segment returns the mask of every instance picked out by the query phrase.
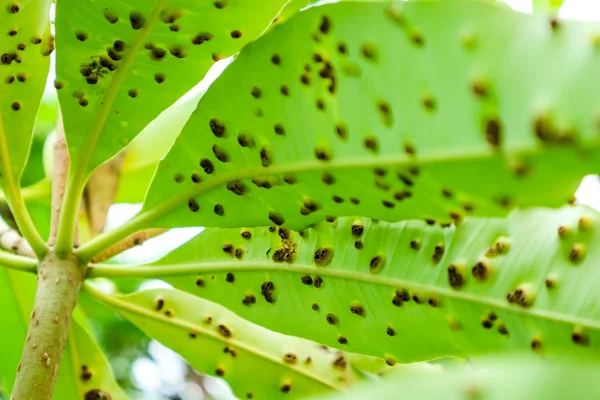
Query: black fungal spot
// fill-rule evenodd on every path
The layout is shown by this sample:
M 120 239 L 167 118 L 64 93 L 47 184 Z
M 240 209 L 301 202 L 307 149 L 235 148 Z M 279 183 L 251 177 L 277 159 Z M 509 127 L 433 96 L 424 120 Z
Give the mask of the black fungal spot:
M 80 30 L 75 32 L 76 39 L 82 42 L 86 41 L 88 38 L 88 34 L 85 32 Z
M 448 280 L 449 284 L 452 288 L 457 289 L 461 288 L 464 284 L 465 283 L 465 279 L 462 273 L 456 265 L 450 265 L 448 268 Z
M 313 281 L 313 285 L 315 288 L 319 288 L 321 287 L 323 283 L 323 279 L 319 276 L 315 276 L 314 280 Z
M 213 37 L 213 35 L 209 33 L 203 32 L 194 36 L 191 40 L 193 45 L 201 45 L 206 42 L 211 40 Z
M 313 280 L 309 275 L 305 275 L 301 277 L 301 280 L 304 285 L 311 285 L 313 284 Z
M 199 287 L 204 287 L 205 283 L 204 279 L 200 278 L 199 277 L 196 281 L 196 286 Z
M 179 59 L 185 58 L 187 54 L 186 53 L 183 47 L 177 45 L 175 46 L 171 46 L 169 49 L 169 53 L 173 56 Z
M 232 335 L 232 333 L 230 329 L 226 326 L 222 324 L 218 326 L 218 331 L 223 337 L 230 338 Z
M 291 353 L 286 353 L 285 355 L 284 353 L 283 360 L 284 362 L 290 364 L 295 364 L 297 361 L 297 357 L 295 354 Z
M 107 10 L 105 10 L 103 15 L 108 22 L 112 24 L 116 23 L 118 20 L 118 16 L 114 12 Z
M 522 307 L 527 308 L 532 306 L 534 301 L 533 295 L 528 292 L 522 288 L 518 288 L 511 292 L 507 293 L 506 298 L 509 303 L 518 305 Z
M 269 281 L 266 281 L 262 283 L 261 288 L 261 293 L 265 300 L 269 303 L 274 303 L 275 301 L 275 287 L 273 282 Z
M 273 54 L 271 58 L 271 62 L 275 65 L 281 65 L 281 59 L 279 55 L 277 54 Z
M 314 302 L 311 306 L 312 310 L 317 311 L 320 309 L 319 305 L 315 303 Z
M 280 390 L 281 392 L 286 394 L 290 392 L 291 390 L 291 384 L 287 383 L 286 383 L 282 385 L 281 384 Z
M 395 206 L 396 205 L 392 202 L 385 200 L 383 200 L 382 203 L 383 206 L 387 208 L 394 208 Z
M 112 400 L 112 396 L 107 392 L 100 389 L 92 389 L 88 391 L 87 391 L 84 396 L 84 400 Z
M 494 117 L 487 119 L 485 123 L 486 140 L 491 146 L 495 148 L 499 147 L 501 143 L 501 139 L 502 129 L 500 120 Z
M 207 159 L 202 159 L 200 162 L 200 166 L 204 171 L 207 174 L 212 174 L 214 171 L 214 167 L 211 161 Z
M 158 61 L 163 60 L 167 53 L 164 49 L 156 47 L 157 48 L 153 48 L 150 53 L 150 58 L 155 61 Z
M 129 17 L 131 26 L 134 30 L 138 30 L 144 27 L 145 23 L 145 19 L 143 15 L 139 12 L 135 11 L 131 11 Z
M 247 185 L 243 182 L 239 180 L 235 180 L 227 183 L 227 189 L 233 193 L 239 196 L 241 196 L 245 194 L 248 190 L 248 189 Z
M 362 241 L 360 240 L 358 240 L 354 242 L 354 247 L 358 250 L 362 249 L 363 247 L 364 246 Z
M 240 133 L 238 136 L 238 144 L 243 147 L 247 147 L 252 148 L 254 147 L 255 143 L 254 139 L 249 135 L 244 133 Z
M 231 32 L 230 35 L 233 39 L 237 39 L 242 37 L 243 34 L 242 31 L 238 30 L 235 30 Z
M 486 329 L 490 329 L 494 326 L 493 325 L 492 321 L 488 320 L 489 319 L 484 319 L 481 323 L 484 328 Z
M 321 22 L 319 26 L 319 31 L 323 34 L 327 34 L 330 32 L 331 26 L 331 21 L 329 17 L 327 16 L 323 16 L 321 20 Z
M 129 89 L 128 92 L 129 97 L 134 98 L 136 98 L 138 95 L 138 91 L 135 89 Z
M 161 297 L 158 297 L 155 301 L 154 307 L 156 311 L 161 311 L 165 304 L 165 299 Z
M 398 201 L 401 201 L 405 199 L 413 197 L 412 196 L 412 192 L 405 190 L 400 191 L 394 192 L 394 199 Z
M 334 252 L 332 248 L 320 248 L 315 251 L 313 259 L 316 265 L 321 267 L 326 266 L 330 264 L 333 258 L 333 254 Z
M 333 314 L 332 313 L 328 313 L 326 316 L 326 318 L 327 322 L 331 325 L 335 325 L 338 321 L 337 317 Z
M 503 324 L 499 324 L 497 328 L 498 332 L 502 335 L 508 335 L 509 333 L 505 325 Z
M 346 338 L 342 336 L 339 336 L 337 340 L 339 344 L 345 345 L 348 342 Z
M 282 215 L 278 213 L 274 212 L 269 212 L 269 218 L 274 224 L 278 225 L 282 225 L 284 222 L 285 221 Z
M 218 160 L 224 163 L 230 162 L 230 158 L 228 154 L 225 149 L 215 144 L 215 145 L 212 146 L 213 153 Z
M 26 82 L 27 78 L 27 74 L 23 73 L 19 73 L 18 75 L 17 73 L 17 81 L 22 82 Z
M 366 137 L 363 143 L 365 148 L 370 151 L 374 153 L 377 153 L 379 149 L 377 139 L 376 137 Z
M 225 375 L 225 371 L 222 367 L 218 367 L 217 369 L 216 367 L 215 373 L 217 376 L 222 377 Z
M 178 173 L 176 173 L 173 178 L 176 183 L 182 183 L 184 180 L 184 178 L 182 174 Z
M 19 111 L 21 108 L 21 103 L 19 102 L 15 102 L 11 103 L 11 109 L 14 111 Z
M 198 203 L 195 199 L 189 199 L 188 202 L 188 207 L 190 211 L 195 212 L 199 211 L 200 207 Z
M 195 172 L 193 174 L 192 172 L 191 178 L 192 182 L 198 184 L 196 183 L 200 183 L 202 180 L 202 179 L 199 173 Z
M 22 43 L 21 43 L 17 45 L 17 49 L 20 51 L 22 51 L 26 49 L 26 44 Z
M 366 313 L 363 306 L 359 304 L 352 304 L 350 307 L 351 314 L 352 313 L 360 316 L 364 316 Z
M 382 255 L 377 255 L 370 260 L 369 265 L 369 269 L 371 273 L 379 273 L 383 268 L 385 263 L 385 259 Z
M 444 254 L 444 246 L 440 245 L 436 245 L 434 249 L 434 253 L 432 256 L 432 262 L 435 264 L 439 263 L 442 258 Z
M 269 147 L 265 146 L 263 146 L 260 151 L 260 154 L 261 164 L 263 167 L 267 167 L 271 165 L 273 161 L 272 158 L 272 153 Z
M 354 221 L 351 228 L 351 232 L 354 237 L 359 237 L 363 234 L 364 230 L 364 226 L 362 222 L 360 221 Z
M 331 152 L 329 149 L 321 147 L 317 147 L 314 151 L 315 156 L 318 160 L 327 162 L 331 160 L 332 156 Z
M 225 126 L 223 122 L 216 118 L 212 118 L 209 122 L 209 126 L 211 130 L 215 137 L 220 138 L 224 137 L 226 130 Z
M 551 289 L 555 288 L 556 287 L 556 283 L 555 279 L 551 278 L 546 278 L 544 281 L 546 288 Z
M 226 274 L 226 282 L 231 283 L 233 283 L 235 281 L 235 277 L 233 273 L 230 272 Z
M 585 250 L 585 246 L 581 243 L 575 243 L 571 248 L 569 251 L 568 256 L 569 260 L 574 263 L 578 263 L 582 261 L 584 259 L 586 251 Z
M 488 264 L 485 260 L 480 260 L 482 261 L 478 261 L 472 269 L 472 274 L 474 278 L 478 281 L 483 282 L 487 279 L 490 273 L 490 268 Z
M 571 335 L 571 340 L 576 344 L 582 346 L 588 346 L 590 342 L 589 337 L 588 335 L 582 332 L 573 332 Z
M 410 243 L 410 248 L 416 251 L 418 251 L 420 248 L 420 240 L 416 239 L 412 239 Z
M 233 254 L 233 245 L 230 243 L 225 243 L 222 247 L 223 252 L 224 252 L 228 254 Z
M 154 76 L 155 81 L 160 84 L 164 82 L 166 78 L 164 74 L 160 73 L 156 73 Z
M 256 303 L 256 298 L 254 295 L 250 294 L 246 295 L 245 296 L 242 300 L 242 304 L 246 306 L 249 306 Z
M 396 331 L 391 327 L 388 326 L 386 330 L 386 334 L 391 337 L 395 336 L 396 335 Z
M 542 343 L 540 339 L 536 338 L 532 340 L 530 345 L 533 350 L 540 350 L 542 347 Z
M 213 209 L 214 213 L 219 216 L 224 216 L 225 213 L 224 208 L 221 204 L 216 204 Z
M 422 105 L 427 111 L 432 112 L 436 110 L 437 104 L 434 98 L 432 97 L 427 96 L 427 97 L 422 98 L 421 103 Z

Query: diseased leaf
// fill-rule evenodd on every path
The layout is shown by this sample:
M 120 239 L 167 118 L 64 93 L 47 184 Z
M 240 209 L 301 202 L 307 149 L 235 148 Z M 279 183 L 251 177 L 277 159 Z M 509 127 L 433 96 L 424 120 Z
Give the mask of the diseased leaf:
M 117 0 L 98 2 L 63 0 L 57 6 L 57 40 L 60 51 L 57 57 L 57 84 L 73 168 L 93 169 L 114 155 L 132 140 L 150 121 L 198 82 L 215 61 L 233 54 L 261 33 L 286 2 L 285 0 L 265 0 L 259 8 L 250 0 L 222 1 L 169 0 L 136 0 L 125 3 Z
M 127 400 L 127 396 L 114 380 L 108 361 L 88 331 L 83 328 L 76 317 L 71 326 L 65 353 L 61 362 L 61 368 L 54 396 L 56 400 L 69 399 L 94 399 Z
M 20 360 L 29 321 L 29 315 L 33 307 L 33 302 L 35 295 L 35 276 L 33 275 L 0 267 L 0 308 L 2 312 L 2 323 L 10 329 L 0 329 L 0 353 L 2 357 L 0 364 L 0 379 L 2 394 L 6 399 L 12 388 L 16 375 L 17 366 Z
M 85 397 L 87 393 L 93 393 L 97 390 L 111 395 L 112 400 L 123 400 L 127 399 L 114 380 L 107 361 L 90 334 L 80 324 L 85 321 L 77 308 L 72 321 L 66 348 L 61 360 L 61 366 L 53 398 L 58 400 L 71 399 L 92 399 L 96 397 Z M 25 343 L 26 334 L 35 295 L 36 276 L 0 267 L 0 306 L 3 311 L 3 319 L 6 329 L 0 330 L 0 353 L 2 357 L 0 364 L 0 374 L 1 394 L 8 398 L 14 382 L 17 369 Z
M 139 292 L 131 295 L 114 297 L 96 293 L 94 294 L 154 339 L 166 345 L 183 356 L 191 366 L 200 372 L 221 377 L 226 380 L 240 398 L 266 398 L 270 399 L 297 398 L 343 388 L 358 380 L 360 375 L 355 372 L 345 353 L 320 348 L 315 343 L 274 333 L 239 318 L 232 312 L 218 305 L 177 290 L 158 289 Z M 95 288 L 87 291 L 94 293 Z
M 270 329 L 350 351 L 385 358 L 389 363 L 427 360 L 451 355 L 466 356 L 485 352 L 526 349 L 544 354 L 565 352 L 597 355 L 600 347 L 600 316 L 597 305 L 600 300 L 600 276 L 597 266 L 600 255 L 599 214 L 587 208 L 569 206 L 559 210 L 535 209 L 512 212 L 508 218 L 468 218 L 457 228 L 443 228 L 416 221 L 389 224 L 357 218 L 343 218 L 333 224 L 323 223 L 299 233 L 283 228 L 208 229 L 154 265 L 138 268 L 139 276 L 161 277 L 177 288 L 223 305 L 242 317 Z M 108 265 L 100 275 L 111 276 Z
M 299 230 L 333 217 L 359 214 L 383 220 L 428 219 L 445 224 L 470 216 L 501 216 L 514 206 L 560 206 L 570 199 L 584 174 L 594 172 L 599 161 L 596 93 L 600 88 L 594 74 L 600 63 L 594 34 L 600 25 L 568 22 L 517 13 L 503 6 L 472 1 L 458 2 L 434 2 L 362 3 L 346 2 L 308 9 L 248 46 L 210 88 L 167 156 L 160 164 L 141 213 L 131 224 L 139 227 L 215 226 L 226 227 L 277 224 Z
M 471 399 L 502 400 L 506 399 L 519 400 L 571 399 L 578 400 L 597 398 L 600 394 L 600 386 L 596 384 L 597 378 L 600 368 L 597 364 L 570 359 L 560 362 L 550 362 L 536 358 L 518 355 L 510 357 L 488 357 L 473 368 L 447 371 L 443 374 L 433 374 L 428 371 L 403 377 L 394 377 L 377 385 L 364 386 L 355 388 L 350 392 L 325 396 L 313 397 L 314 400 L 351 400 L 399 398 L 398 394 L 402 393 L 402 398 L 458 400 Z
M 54 48 L 54 40 L 50 32 L 49 8 L 51 1 L 47 0 L 21 2 L 5 0 L 0 2 L 0 24 L 3 28 L 0 43 L 0 80 L 2 87 L 0 91 L 0 158 L 3 177 L 2 184 L 8 176 L 18 184 L 29 153 L 36 116 L 44 88 L 49 67 L 49 56 Z

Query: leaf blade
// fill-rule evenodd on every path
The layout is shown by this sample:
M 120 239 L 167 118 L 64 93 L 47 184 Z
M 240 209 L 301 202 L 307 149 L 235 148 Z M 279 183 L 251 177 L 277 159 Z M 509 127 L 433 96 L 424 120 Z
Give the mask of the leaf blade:
M 280 398 L 288 396 L 297 397 L 341 388 L 358 380 L 359 376 L 350 366 L 343 353 L 324 351 L 315 344 L 299 339 L 279 335 L 249 323 L 224 308 L 177 290 L 148 290 L 124 296 L 112 297 L 100 293 L 88 286 L 88 292 L 114 309 L 150 336 L 177 351 L 198 371 L 225 378 L 238 396 Z
M 323 223 L 301 234 L 280 228 L 208 229 L 155 264 L 140 268 L 139 276 L 161 277 L 179 289 L 224 305 L 241 316 L 266 328 L 333 346 L 342 343 L 345 350 L 405 362 L 425 360 L 452 355 L 469 355 L 489 351 L 528 349 L 545 353 L 567 351 L 583 354 L 596 354 L 600 345 L 600 323 L 594 305 L 600 279 L 595 271 L 597 213 L 583 207 L 567 207 L 560 210 L 536 209 L 514 212 L 506 219 L 467 219 L 460 227 L 444 229 L 417 221 L 390 224 L 351 218 L 339 219 L 335 224 Z M 328 264 L 317 264 L 313 258 L 327 249 L 334 254 Z M 261 289 L 266 281 L 276 288 L 268 295 Z M 257 304 L 248 304 L 243 300 L 250 295 L 256 296 Z M 561 238 L 558 228 L 570 230 L 568 237 Z
M 560 82 L 558 74 L 547 81 L 533 69 L 524 71 L 521 66 L 536 65 L 545 56 L 521 45 L 523 35 L 551 50 L 546 57 L 559 58 L 567 52 L 566 41 L 581 49 L 581 58 L 563 67 L 591 71 L 593 46 L 588 35 L 595 25 L 564 24 L 556 35 L 545 18 L 520 14 L 499 6 L 474 2 L 405 3 L 391 9 L 387 4 L 342 3 L 311 8 L 249 45 L 208 91 L 155 175 L 140 218 L 140 226 L 256 226 L 276 223 L 300 230 L 328 217 L 362 214 L 378 219 L 397 220 L 416 218 L 430 219 L 445 224 L 467 216 L 504 216 L 511 207 L 537 205 L 559 206 L 569 200 L 583 175 L 592 171 L 597 154 L 597 138 L 591 123 L 593 104 L 578 104 L 579 111 L 568 104 L 566 93 L 583 88 L 580 82 Z M 354 29 L 360 22 L 365 30 L 374 27 L 372 42 Z M 532 96 L 519 99 L 515 112 L 512 93 L 522 93 L 524 85 Z M 590 145 L 585 159 L 579 158 L 577 149 L 584 142 Z M 506 53 L 519 60 L 519 69 L 506 65 Z M 453 60 L 441 75 L 432 65 L 441 65 L 443 60 Z M 548 92 L 553 101 L 542 102 L 535 94 Z M 487 23 L 492 15 L 503 24 Z M 294 46 L 285 46 L 290 37 L 295 37 Z M 352 75 L 355 67 L 364 80 Z M 189 178 L 198 174 L 201 183 Z M 415 80 L 400 79 L 417 74 Z M 374 43 L 387 43 L 377 49 Z M 224 98 L 221 93 L 236 93 Z M 563 41 L 551 37 L 560 34 Z

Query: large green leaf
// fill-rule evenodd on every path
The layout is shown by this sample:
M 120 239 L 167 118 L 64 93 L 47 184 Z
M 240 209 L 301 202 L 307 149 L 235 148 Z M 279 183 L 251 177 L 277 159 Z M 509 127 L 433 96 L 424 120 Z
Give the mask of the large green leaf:
M 265 0 L 258 8 L 253 1 L 243 0 L 230 1 L 162 0 L 137 0 L 125 2 L 117 0 L 94 2 L 74 0 L 61 0 L 57 7 L 57 42 L 60 50 L 57 56 L 57 83 L 71 159 L 74 169 L 90 170 L 107 160 L 131 141 L 150 121 L 198 82 L 215 61 L 233 54 L 261 33 L 286 2 L 285 0 Z
M 123 400 L 127 398 L 115 382 L 106 359 L 92 337 L 81 325 L 85 321 L 77 308 L 72 322 L 66 348 L 61 360 L 61 366 L 53 398 L 59 400 L 82 399 L 94 399 L 94 397 L 85 397 L 87 393 L 91 396 L 95 393 L 108 393 L 113 400 Z M 0 364 L 0 393 L 7 396 L 11 389 L 15 379 L 16 372 L 24 345 L 31 312 L 35 295 L 36 276 L 0 267 L 0 306 L 3 311 L 2 322 L 8 329 L 0 330 L 0 353 L 2 357 Z
M 587 208 L 567 206 L 559 210 L 541 209 L 514 212 L 507 218 L 468 218 L 457 228 L 430 226 L 419 220 L 391 224 L 351 218 L 339 219 L 335 224 L 323 223 L 299 233 L 282 228 L 228 229 L 209 229 L 153 265 L 127 271 L 127 275 L 162 277 L 177 288 L 221 304 L 244 318 L 273 330 L 351 351 L 403 362 L 430 359 L 450 355 L 470 355 L 484 352 L 517 349 L 531 349 L 543 353 L 568 352 L 597 355 L 600 344 L 600 273 L 597 266 L 600 257 L 599 214 Z M 107 266 L 97 273 L 106 276 L 118 276 L 120 271 Z
M 460 369 L 442 374 L 420 373 L 400 378 L 396 377 L 378 385 L 364 386 L 343 394 L 317 397 L 322 400 L 349 400 L 410 398 L 414 399 L 471 400 L 475 399 L 496 400 L 542 400 L 553 399 L 586 400 L 600 397 L 600 385 L 596 384 L 600 369 L 599 364 L 583 363 L 579 360 L 568 359 L 562 362 L 550 362 L 521 356 L 488 358 L 481 361 L 472 369 Z
M 2 0 L 0 4 L 0 24 L 3 28 L 0 43 L 0 84 L 2 88 L 0 92 L 0 154 L 2 173 L 6 181 L 11 178 L 17 186 L 26 162 L 32 138 L 34 123 L 44 89 L 49 65 L 49 56 L 54 48 L 54 39 L 50 33 L 50 25 L 49 14 L 50 0 L 22 1 Z
M 88 291 L 113 308 L 151 337 L 166 345 L 183 356 L 192 367 L 204 373 L 223 377 L 240 398 L 296 398 L 346 387 L 360 378 L 360 374 L 355 371 L 344 353 L 320 348 L 316 343 L 275 333 L 245 321 L 223 307 L 178 290 L 160 289 L 138 292 L 131 295 L 114 297 L 103 294 L 88 286 Z
M 151 225 L 165 227 L 200 225 L 228 227 L 280 224 L 299 230 L 334 216 L 359 214 L 388 221 L 419 218 L 445 223 L 462 219 L 465 215 L 500 216 L 513 206 L 545 205 L 559 207 L 571 198 L 583 174 L 595 171 L 599 158 L 596 93 L 600 88 L 595 72 L 600 66 L 600 55 L 592 34 L 600 25 L 558 21 L 514 12 L 503 6 L 474 1 L 458 2 L 341 3 L 311 8 L 251 44 L 209 89 L 168 155 L 159 166 L 141 214 L 127 226 L 132 229 Z

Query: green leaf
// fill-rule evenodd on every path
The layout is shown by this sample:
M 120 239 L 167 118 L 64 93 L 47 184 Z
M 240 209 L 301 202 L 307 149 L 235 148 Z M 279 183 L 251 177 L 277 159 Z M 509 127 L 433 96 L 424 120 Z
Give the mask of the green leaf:
M 36 116 L 44 89 L 50 61 L 49 56 L 54 48 L 54 39 L 50 33 L 49 9 L 51 1 L 46 0 L 25 2 L 3 1 L 0 13 L 0 24 L 3 28 L 0 44 L 0 65 L 2 90 L 0 92 L 0 157 L 2 161 L 1 167 L 5 180 L 13 180 L 18 183 L 29 153 Z
M 347 393 L 318 397 L 322 400 L 351 400 L 396 398 L 400 392 L 404 398 L 457 400 L 474 399 L 499 400 L 503 399 L 520 400 L 570 399 L 579 400 L 598 398 L 600 394 L 600 386 L 596 384 L 600 368 L 597 363 L 583 363 L 579 360 L 567 359 L 561 362 L 550 361 L 518 355 L 509 357 L 488 357 L 469 369 L 460 369 L 434 374 L 428 371 L 403 377 L 394 377 L 376 385 L 358 387 Z
M 150 336 L 182 355 L 192 367 L 204 373 L 223 377 L 239 397 L 276 399 L 292 397 L 296 398 L 325 392 L 335 389 L 341 389 L 358 380 L 360 376 L 352 369 L 345 353 L 321 349 L 316 344 L 300 339 L 277 334 L 243 320 L 223 307 L 178 290 L 160 289 L 138 292 L 131 295 L 114 297 L 103 294 L 88 286 L 88 291 L 114 309 Z
M 115 202 L 134 203 L 139 203 L 143 202 L 145 194 L 154 174 L 157 165 L 161 158 L 166 154 L 188 119 L 197 105 L 199 98 L 205 93 L 202 91 L 188 100 L 172 106 L 167 109 L 148 125 L 143 130 L 131 143 L 128 147 L 122 167 L 120 180 Z
M 35 295 L 35 275 L 9 270 L 0 266 L 0 307 L 3 311 L 2 323 L 11 329 L 0 329 L 0 352 L 2 356 L 2 362 L 0 362 L 0 382 L 3 396 L 9 394 L 15 379 L 17 366 L 19 362 L 26 336 L 30 313 L 33 308 L 33 302 Z
M 386 358 L 390 363 L 433 359 L 450 355 L 467 356 L 484 352 L 518 349 L 532 349 L 543 354 L 564 352 L 596 355 L 600 345 L 600 318 L 597 311 L 600 293 L 600 275 L 597 266 L 600 257 L 599 214 L 585 207 L 566 207 L 559 210 L 535 209 L 512 212 L 508 218 L 468 218 L 457 228 L 444 228 L 419 221 L 395 223 L 374 222 L 364 219 L 345 218 L 297 233 L 284 228 L 226 229 L 208 229 L 154 265 L 127 269 L 126 276 L 150 276 L 164 279 L 179 289 L 223 305 L 242 317 L 275 331 L 304 338 L 353 352 Z M 105 266 L 99 276 L 119 276 L 119 267 Z
M 71 399 L 83 399 L 86 394 L 99 390 L 112 396 L 112 400 L 126 400 L 127 398 L 115 382 L 106 359 L 92 337 L 81 325 L 85 321 L 77 308 L 72 321 L 66 348 L 61 360 L 61 365 L 54 395 L 56 400 Z M 26 336 L 35 294 L 36 276 L 0 267 L 0 306 L 3 311 L 2 323 L 8 328 L 0 331 L 0 353 L 2 357 L 0 364 L 0 376 L 1 392 L 7 399 L 15 379 L 16 372 L 20 359 Z
M 54 395 L 54 399 L 96 399 L 127 400 L 128 398 L 115 381 L 107 359 L 102 352 L 89 332 L 82 327 L 76 318 L 74 318 L 67 341 L 67 347 L 61 363 L 61 368 Z
M 533 7 L 534 11 L 555 11 L 559 9 L 562 5 L 564 1 L 565 0 L 533 0 Z
M 596 93 L 600 88 L 594 74 L 600 66 L 600 53 L 593 39 L 599 24 L 564 23 L 514 12 L 505 7 L 479 2 L 439 2 L 366 3 L 346 2 L 308 9 L 248 46 L 210 88 L 167 156 L 160 164 L 140 215 L 128 225 L 139 227 L 216 226 L 225 227 L 281 224 L 299 230 L 330 217 L 359 214 L 384 220 L 429 219 L 446 224 L 467 216 L 502 216 L 512 207 L 536 205 L 560 206 L 570 199 L 584 174 L 594 172 L 599 161 Z
M 171 3 L 166 0 L 145 1 L 137 0 L 126 3 L 115 0 L 99 2 L 82 2 L 78 0 L 62 0 L 57 7 L 57 42 L 60 50 L 57 56 L 57 85 L 73 168 L 88 172 L 110 158 L 131 141 L 149 122 L 197 83 L 216 60 L 232 55 L 261 33 L 286 2 L 282 0 L 265 0 L 258 8 L 253 1 L 235 1 L 200 2 L 188 0 Z

